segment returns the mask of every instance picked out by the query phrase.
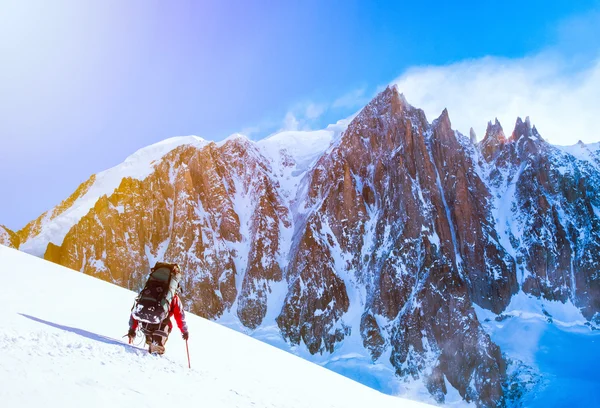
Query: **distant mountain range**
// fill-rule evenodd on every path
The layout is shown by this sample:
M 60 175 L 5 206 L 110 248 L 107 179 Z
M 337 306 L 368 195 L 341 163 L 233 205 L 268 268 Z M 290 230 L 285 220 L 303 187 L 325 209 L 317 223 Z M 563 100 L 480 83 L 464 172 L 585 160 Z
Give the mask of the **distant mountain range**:
M 0 227 L 1 243 L 137 291 L 143 285 L 149 267 L 157 260 L 177 261 L 186 273 L 183 284 L 186 305 L 192 312 L 264 338 L 284 339 L 288 346 L 317 360 L 345 347 L 389 368 L 398 378 L 420 382 L 439 403 L 453 390 L 462 398 L 488 408 L 508 402 L 506 360 L 479 321 L 473 305 L 501 315 L 517 293 L 575 305 L 591 327 L 600 326 L 600 150 L 598 145 L 554 146 L 545 141 L 528 119 L 519 119 L 508 137 L 497 120 L 489 125 L 480 143 L 472 130 L 469 138 L 452 129 L 447 110 L 430 124 L 421 110 L 411 106 L 395 87 L 388 87 L 351 119 L 314 132 L 282 132 L 257 142 L 238 134 L 216 144 L 194 136 L 169 139 L 136 152 L 120 165 L 91 177 L 59 205 L 15 233 Z

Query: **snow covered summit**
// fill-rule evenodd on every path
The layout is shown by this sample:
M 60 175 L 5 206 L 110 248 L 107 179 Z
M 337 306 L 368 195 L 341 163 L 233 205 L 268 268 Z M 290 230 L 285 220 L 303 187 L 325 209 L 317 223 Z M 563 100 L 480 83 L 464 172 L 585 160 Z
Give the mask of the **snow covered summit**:
M 21 250 L 135 291 L 142 285 L 149 266 L 159 259 L 179 263 L 184 271 L 183 286 L 193 312 L 304 357 L 389 394 L 411 395 L 415 385 L 419 395 L 452 405 L 457 399 L 487 407 L 519 403 L 527 389 L 527 381 L 510 373 L 520 363 L 549 376 L 555 368 L 536 367 L 535 360 L 507 354 L 511 345 L 494 338 L 497 329 L 478 318 L 475 307 L 491 312 L 499 322 L 518 296 L 573 305 L 580 313 L 585 331 L 600 327 L 600 158 L 597 145 L 557 148 L 544 140 L 529 120 L 517 119 L 513 132 L 505 134 L 499 122 L 491 123 L 479 144 L 453 130 L 447 109 L 431 123 L 422 110 L 410 105 L 394 86 L 380 93 L 352 119 L 316 132 L 284 132 L 257 142 L 236 134 L 218 143 L 192 138 L 176 138 L 142 150 L 118 167 L 92 177 L 62 203 L 15 233 Z M 570 315 L 563 323 L 582 325 Z M 572 361 L 583 361 L 590 356 L 580 354 Z M 582 342 L 593 343 L 593 337 L 584 336 Z
M 188 314 L 191 337 L 189 343 L 192 367 L 188 370 L 184 343 L 175 330 L 168 341 L 166 354 L 161 357 L 149 355 L 145 350 L 124 343 L 120 336 L 126 331 L 128 314 L 135 294 L 130 291 L 0 245 L 0 293 L 4 306 L 0 337 L 0 400 L 4 407 L 39 407 L 43 406 L 70 407 L 146 407 L 189 406 L 193 401 L 200 406 L 215 408 L 247 407 L 310 408 L 314 407 L 341 408 L 376 406 L 418 408 L 427 405 L 387 396 L 316 365 L 209 321 Z

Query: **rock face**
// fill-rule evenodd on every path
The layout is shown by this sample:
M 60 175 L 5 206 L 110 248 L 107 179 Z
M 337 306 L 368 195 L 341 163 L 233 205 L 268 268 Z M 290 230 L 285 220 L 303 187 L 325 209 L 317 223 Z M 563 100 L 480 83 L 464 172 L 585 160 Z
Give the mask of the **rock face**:
M 566 301 L 570 299 L 588 319 L 600 320 L 600 269 L 600 226 L 599 222 L 600 164 L 594 152 L 587 151 L 588 160 L 581 160 L 581 154 L 572 155 L 545 142 L 529 121 L 518 118 L 510 138 L 499 143 L 492 142 L 496 137 L 494 132 L 502 132 L 500 125 L 490 128 L 481 144 L 484 149 L 494 144 L 495 149 L 489 149 L 482 155 L 489 175 L 489 183 L 497 199 L 499 234 L 503 236 L 503 244 L 512 254 L 517 263 L 520 283 L 525 292 L 552 300 Z M 580 143 L 577 147 L 581 151 L 586 151 L 586 146 Z
M 18 248 L 20 243 L 18 235 L 14 232 L 8 228 L 0 224 L 0 245 L 4 245 L 13 248 Z
M 598 271 L 600 236 L 600 155 L 597 148 L 581 145 L 562 150 L 545 142 L 528 121 L 518 120 L 514 132 L 507 139 L 499 122 L 489 123 L 485 137 L 478 144 L 472 131 L 469 138 L 453 130 L 447 110 L 430 124 L 422 111 L 411 106 L 395 87 L 389 87 L 366 106 L 331 143 L 315 131 L 305 141 L 319 149 L 299 152 L 287 146 L 282 136 L 258 144 L 238 135 L 222 143 L 186 142 L 169 149 L 149 162 L 150 170 L 130 178 L 124 169 L 119 183 L 98 198 L 70 225 L 63 220 L 98 188 L 100 176 L 85 183 L 70 198 L 17 233 L 27 249 L 47 235 L 45 258 L 137 291 L 144 282 L 149 266 L 157 260 L 177 261 L 185 272 L 183 286 L 186 304 L 192 312 L 211 319 L 234 319 L 249 330 L 276 329 L 289 344 L 304 347 L 311 354 L 330 354 L 356 336 L 373 361 L 387 360 L 399 377 L 422 380 L 431 394 L 442 403 L 450 385 L 466 400 L 487 407 L 504 405 L 505 364 L 498 348 L 480 326 L 472 304 L 500 313 L 519 289 L 543 298 L 574 302 L 591 321 L 600 321 L 600 277 Z M 48 233 L 58 221 L 69 227 L 60 241 Z M 297 147 L 303 146 L 301 133 L 288 134 Z
M 191 146 L 181 146 L 166 155 L 152 174 L 142 181 L 125 178 L 111 196 L 102 196 L 95 205 L 67 234 L 61 246 L 50 245 L 45 255 L 47 259 L 132 289 L 139 289 L 145 281 L 147 272 L 154 260 L 163 259 L 179 263 L 188 274 L 184 278 L 183 287 L 192 312 L 208 318 L 217 318 L 237 300 L 237 312 L 242 322 L 249 327 L 257 327 L 266 313 L 266 292 L 269 281 L 281 281 L 282 271 L 276 260 L 279 254 L 281 229 L 290 228 L 289 213 L 270 177 L 257 149 L 247 140 L 237 138 L 218 147 L 213 143 L 201 149 Z M 236 286 L 236 276 L 240 267 L 247 270 L 240 283 Z
M 467 399 L 476 399 L 486 406 L 501 401 L 504 367 L 499 350 L 479 326 L 471 305 L 472 297 L 500 311 L 516 289 L 514 263 L 494 238 L 485 185 L 478 177 L 468 155 L 455 153 L 465 149 L 457 139 L 464 138 L 451 130 L 447 111 L 430 126 L 423 112 L 410 106 L 395 88 L 388 88 L 366 107 L 351 123 L 339 144 L 315 165 L 305 206 L 311 210 L 303 225 L 288 270 L 289 292 L 278 320 L 283 335 L 293 343 L 304 342 L 312 353 L 331 351 L 352 328 L 354 314 L 361 315 L 360 327 L 366 347 L 377 360 L 387 348 L 391 349 L 391 362 L 400 376 L 418 376 L 426 372 L 428 389 L 442 402 L 445 393 L 444 376 Z M 363 288 L 364 304 L 357 298 L 349 299 L 348 293 L 354 293 Z

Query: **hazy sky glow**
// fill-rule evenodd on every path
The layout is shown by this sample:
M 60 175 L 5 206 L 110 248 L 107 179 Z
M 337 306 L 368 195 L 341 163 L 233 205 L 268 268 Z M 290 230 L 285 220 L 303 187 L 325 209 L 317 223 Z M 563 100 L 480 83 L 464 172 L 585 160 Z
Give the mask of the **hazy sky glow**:
M 0 223 L 16 229 L 58 203 L 92 174 L 117 164 L 137 149 L 171 136 L 194 134 L 217 141 L 239 130 L 257 139 L 281 128 L 318 128 L 354 113 L 386 83 L 399 82 L 410 103 L 425 109 L 430 121 L 447 105 L 454 125 L 464 133 L 470 125 L 482 130 L 486 121 L 498 115 L 506 129 L 512 129 L 515 114 L 530 115 L 542 134 L 555 143 L 600 140 L 599 131 L 589 128 L 599 108 L 600 2 L 493 1 L 453 2 L 395 2 L 319 1 L 285 2 L 185 1 L 57 0 L 53 1 L 3 0 L 0 4 L 0 190 L 5 198 L 0 201 Z M 571 134 L 563 140 L 558 140 L 563 128 Z

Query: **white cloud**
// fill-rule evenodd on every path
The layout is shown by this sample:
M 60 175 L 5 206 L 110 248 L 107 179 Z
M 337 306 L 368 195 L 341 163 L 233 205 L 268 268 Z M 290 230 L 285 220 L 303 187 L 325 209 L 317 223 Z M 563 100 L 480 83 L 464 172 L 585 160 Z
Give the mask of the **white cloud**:
M 243 128 L 240 133 L 250 137 L 256 138 L 258 140 L 271 134 L 274 132 L 287 131 L 305 130 L 309 129 L 305 115 L 307 111 L 303 110 L 296 109 L 292 110 L 289 110 L 282 119 L 266 119 L 257 124 Z
M 529 117 L 544 138 L 555 144 L 568 145 L 581 140 L 587 143 L 600 141 L 600 58 L 574 63 L 555 50 L 530 57 L 515 59 L 488 57 L 460 62 L 444 66 L 428 66 L 411 68 L 393 82 L 406 97 L 411 104 L 424 110 L 429 121 L 438 117 L 444 108 L 448 108 L 453 128 L 467 135 L 471 126 L 475 129 L 479 141 L 484 137 L 487 122 L 497 117 L 503 125 L 506 134 L 511 134 L 517 117 Z M 261 128 L 285 130 L 306 130 L 320 126 L 319 119 L 330 108 L 362 108 L 372 96 L 363 88 L 347 93 L 330 104 L 305 103 L 298 104 L 288 111 L 281 122 L 247 129 L 243 133 L 261 133 Z
M 290 110 L 286 115 L 283 121 L 283 126 L 282 130 L 294 130 L 294 131 L 299 129 L 300 123 L 299 121 L 294 114 Z
M 483 58 L 440 67 L 422 67 L 409 70 L 394 82 L 412 105 L 423 109 L 430 121 L 439 115 L 444 107 L 448 108 L 453 127 L 466 135 L 471 125 L 475 130 L 480 141 L 483 137 L 487 121 L 497 117 L 508 135 L 512 130 L 517 116 L 529 116 L 543 137 L 555 144 L 574 144 L 580 139 L 586 142 L 600 142 L 600 128 L 598 124 L 600 109 L 600 59 L 584 68 L 573 70 L 557 57 L 549 54 L 541 54 L 532 58 L 514 59 Z
M 326 103 L 307 101 L 294 104 L 286 113 L 284 117 L 281 121 L 264 121 L 258 125 L 245 128 L 240 132 L 247 135 L 252 134 L 268 134 L 274 131 L 303 130 L 310 130 L 324 127 L 323 119 L 323 115 L 331 109 L 346 109 L 362 107 L 369 101 L 371 97 L 365 95 L 365 88 L 360 88 L 352 91 L 335 100 L 333 103 Z
M 471 126 L 475 129 L 479 141 L 483 138 L 487 121 L 498 117 L 506 133 L 512 132 L 516 118 L 528 116 L 544 138 L 555 144 L 574 144 L 580 139 L 586 143 L 600 141 L 600 9 L 564 19 L 556 28 L 553 43 L 541 52 L 522 58 L 511 59 L 490 57 L 463 61 L 449 65 L 416 67 L 408 70 L 394 81 L 411 104 L 424 110 L 430 121 L 438 116 L 444 108 L 448 108 L 453 127 L 466 135 Z
M 331 106 L 334 108 L 348 108 L 350 109 L 360 107 L 364 105 L 369 102 L 369 97 L 365 96 L 366 88 L 362 88 L 356 89 L 349 92 L 336 99 Z
M 306 105 L 298 105 L 293 109 L 288 110 L 282 119 L 266 119 L 257 124 L 243 128 L 240 133 L 250 137 L 254 136 L 260 139 L 274 132 L 285 131 L 310 130 L 310 123 L 319 118 L 326 108 L 322 105 L 319 105 L 311 103 Z
M 240 133 L 249 137 L 250 137 L 255 134 L 260 133 L 262 129 L 262 127 L 257 125 L 258 126 L 250 126 L 242 129 L 239 133 Z
M 307 119 L 314 120 L 319 118 L 326 110 L 326 106 L 322 104 L 309 103 L 305 110 L 305 116 Z
M 319 118 L 325 113 L 328 105 L 311 102 L 306 103 L 301 103 L 297 104 L 287 112 L 283 120 L 282 127 L 280 130 L 308 130 L 312 129 L 314 125 L 318 123 Z
M 453 127 L 468 136 L 470 126 L 474 128 L 479 141 L 483 138 L 488 121 L 498 117 L 508 135 L 512 132 L 517 117 L 529 117 L 544 138 L 555 144 L 575 144 L 579 139 L 587 143 L 600 141 L 600 34 L 600 11 L 580 15 L 564 20 L 557 26 L 553 43 L 541 52 L 526 57 L 513 59 L 492 57 L 461 61 L 450 65 L 413 67 L 393 81 L 411 104 L 424 110 L 430 122 L 439 116 L 444 108 L 448 108 Z M 376 87 L 369 86 L 352 90 L 328 103 L 305 102 L 294 105 L 275 126 L 282 126 L 282 130 L 304 130 L 323 126 L 322 119 L 325 111 L 341 112 L 363 108 L 374 95 L 370 89 L 381 92 L 386 86 Z

